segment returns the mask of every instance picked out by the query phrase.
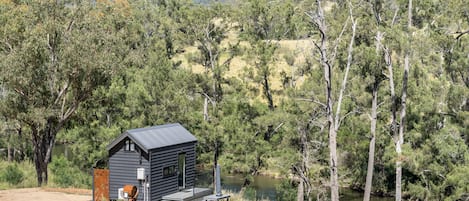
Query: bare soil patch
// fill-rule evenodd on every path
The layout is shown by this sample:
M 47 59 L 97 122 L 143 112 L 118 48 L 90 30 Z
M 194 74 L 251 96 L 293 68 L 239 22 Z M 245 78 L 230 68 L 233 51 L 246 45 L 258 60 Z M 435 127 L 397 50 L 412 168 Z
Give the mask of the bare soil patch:
M 0 190 L 0 200 L 5 201 L 49 201 L 53 200 L 68 201 L 92 201 L 92 195 L 91 190 L 81 189 L 70 189 L 48 188 L 25 188 L 23 189 L 18 189 Z

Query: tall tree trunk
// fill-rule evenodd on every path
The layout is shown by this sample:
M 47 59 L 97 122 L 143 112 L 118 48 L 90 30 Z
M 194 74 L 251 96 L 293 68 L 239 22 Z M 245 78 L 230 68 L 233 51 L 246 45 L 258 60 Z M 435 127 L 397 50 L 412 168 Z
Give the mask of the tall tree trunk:
M 297 201 L 304 201 L 304 183 L 303 179 L 300 178 L 300 179 L 297 189 Z
M 408 28 L 410 29 L 412 26 L 412 0 L 409 0 L 408 3 Z
M 377 113 L 378 91 L 380 82 L 379 78 L 374 75 L 374 81 L 372 91 L 372 101 L 371 114 L 370 141 L 369 146 L 368 163 L 366 180 L 364 196 L 364 201 L 369 201 L 370 199 L 372 184 L 374 169 L 374 159 L 375 151 L 376 133 Z M 377 31 L 376 37 L 376 52 L 379 56 L 380 52 L 381 46 L 381 42 L 383 35 L 380 31 Z M 379 25 L 379 19 L 377 18 Z
M 309 174 L 309 166 L 310 160 L 309 155 L 310 151 L 307 133 L 307 125 L 305 129 L 304 127 L 299 129 L 301 144 L 301 148 L 302 160 L 298 171 L 300 171 L 299 175 L 300 177 L 301 193 L 300 190 L 300 185 L 298 191 L 298 196 L 297 194 L 298 199 L 304 200 L 305 196 L 305 192 L 306 192 L 306 196 L 309 200 L 311 199 L 311 195 L 310 195 L 312 190 L 310 181 L 308 176 Z
M 47 122 L 45 129 L 39 130 L 38 125 L 31 125 L 32 135 L 32 139 L 34 151 L 34 159 L 37 176 L 38 186 L 42 186 L 42 184 L 48 184 L 48 165 L 51 160 L 52 153 L 52 149 L 55 143 L 56 135 L 61 128 L 64 122 L 62 121 L 57 122 L 51 118 Z
M 375 80 L 372 93 L 372 107 L 371 116 L 370 141 L 369 146 L 368 163 L 366 181 L 365 188 L 364 201 L 369 201 L 371 192 L 373 174 L 374 170 L 374 160 L 375 148 L 376 132 L 377 112 L 378 90 L 378 86 L 379 84 L 377 80 Z M 374 78 L 377 79 L 379 78 Z
M 320 34 L 321 41 L 319 45 L 316 45 L 320 54 L 320 62 L 323 68 L 325 83 L 325 88 L 326 102 L 325 106 L 327 122 L 329 142 L 329 160 L 330 178 L 331 200 L 334 201 L 339 201 L 339 186 L 338 182 L 337 161 L 337 151 L 336 134 L 336 130 L 334 124 L 334 118 L 332 110 L 333 109 L 332 96 L 332 89 L 331 85 L 332 77 L 332 67 L 330 61 L 328 57 L 327 44 L 328 40 L 327 35 L 327 28 L 324 15 L 322 8 L 321 1 L 317 0 L 317 10 L 316 17 L 312 17 L 318 27 Z
M 264 74 L 263 76 L 263 80 L 264 92 L 268 102 L 268 106 L 271 111 L 275 110 L 274 109 L 274 105 L 272 96 L 267 74 Z
M 42 186 L 43 180 L 42 161 L 44 161 L 43 148 L 42 149 L 43 143 L 40 141 L 42 141 L 40 138 L 38 129 L 34 126 L 31 126 L 32 133 L 32 137 L 34 152 L 34 160 L 37 177 L 37 180 L 38 186 Z
M 396 146 L 396 152 L 399 156 L 400 149 L 400 145 L 398 136 L 397 119 L 397 102 L 395 92 L 395 87 L 393 75 L 393 68 L 390 53 L 387 47 L 383 47 L 384 49 L 385 55 L 385 59 L 388 70 L 389 83 L 391 100 L 391 134 L 393 137 L 394 142 Z M 401 183 L 400 179 L 401 177 L 396 174 L 396 200 L 401 200 Z M 397 161 L 396 159 L 396 172 L 397 174 L 397 170 L 399 166 L 400 168 L 400 162 L 397 162 L 399 159 L 399 157 Z
M 339 199 L 339 187 L 338 178 L 337 157 L 337 147 L 336 136 L 336 132 L 333 127 L 333 123 L 329 123 L 334 120 L 329 118 L 328 117 L 329 125 L 329 147 L 330 153 L 329 157 L 330 171 L 331 177 L 330 175 L 331 196 L 331 200 L 334 201 L 338 201 Z
M 402 146 L 404 142 L 404 135 L 406 112 L 406 105 L 407 91 L 408 77 L 410 65 L 409 61 L 410 53 L 411 36 L 410 33 L 412 26 L 412 0 L 408 0 L 408 27 L 407 34 L 409 47 L 405 50 L 404 63 L 404 72 L 402 84 L 401 106 L 400 117 L 399 131 L 398 136 L 396 143 L 396 151 L 397 155 L 396 164 L 396 201 L 402 201 L 402 162 L 404 157 L 402 155 Z
M 11 162 L 12 160 L 12 154 L 11 139 L 11 134 L 9 133 L 7 133 L 8 137 L 7 142 L 7 158 L 8 162 Z
M 317 26 L 320 34 L 320 44 L 315 44 L 320 54 L 320 62 L 323 68 L 325 84 L 325 88 L 326 102 L 325 106 L 327 122 L 327 126 L 329 130 L 329 158 L 330 178 L 331 200 L 334 201 L 338 201 L 339 199 L 338 163 L 337 154 L 337 133 L 340 126 L 340 109 L 344 91 L 345 91 L 348 74 L 352 60 L 352 53 L 355 35 L 356 24 L 354 20 L 351 5 L 350 5 L 349 10 L 352 21 L 352 35 L 348 50 L 347 65 L 339 96 L 335 117 L 333 113 L 332 86 L 332 63 L 334 59 L 329 57 L 327 43 L 328 43 L 327 28 L 323 11 L 320 0 L 316 0 L 317 7 L 317 11 L 314 16 L 310 14 L 310 17 Z
M 402 196 L 402 162 L 404 157 L 402 155 L 402 146 L 404 142 L 404 138 L 406 111 L 407 86 L 408 81 L 409 65 L 409 54 L 410 53 L 406 52 L 404 64 L 404 73 L 402 87 L 401 106 L 400 119 L 399 132 L 398 139 L 396 143 L 396 151 L 397 155 L 396 166 L 396 201 L 400 201 Z
M 18 138 L 21 143 L 20 144 L 20 152 L 19 161 L 21 161 L 25 159 L 26 155 L 26 148 L 27 143 L 26 141 L 28 140 L 24 139 L 24 138 L 21 125 L 20 124 L 18 129 L 17 127 Z
M 209 120 L 208 107 L 208 101 L 209 103 L 208 97 L 206 97 L 204 98 L 203 113 L 204 121 L 208 121 Z
M 219 151 L 219 144 L 218 139 L 215 139 L 215 144 L 214 157 L 213 170 L 212 174 L 213 174 L 213 186 L 215 189 L 216 183 L 216 168 L 218 163 Z

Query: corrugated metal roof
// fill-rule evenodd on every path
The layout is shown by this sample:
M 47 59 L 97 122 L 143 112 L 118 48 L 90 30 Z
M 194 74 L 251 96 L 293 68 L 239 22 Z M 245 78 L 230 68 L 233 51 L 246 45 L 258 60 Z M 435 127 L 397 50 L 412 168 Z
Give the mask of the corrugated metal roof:
M 181 125 L 178 123 L 173 124 L 169 124 L 150 127 L 145 128 L 141 128 L 128 130 L 108 145 L 107 149 L 109 150 L 115 146 L 126 137 L 128 137 L 143 149 L 147 152 L 152 149 L 175 145 L 184 143 L 198 141 L 195 137 Z

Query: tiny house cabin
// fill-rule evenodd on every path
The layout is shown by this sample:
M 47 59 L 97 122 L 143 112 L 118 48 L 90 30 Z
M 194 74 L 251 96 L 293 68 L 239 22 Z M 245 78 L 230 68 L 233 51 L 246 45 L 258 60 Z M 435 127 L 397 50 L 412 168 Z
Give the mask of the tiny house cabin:
M 130 185 L 137 186 L 138 190 L 137 201 L 150 200 L 162 200 L 163 196 L 180 191 L 184 189 L 193 187 L 195 179 L 195 171 L 196 155 L 195 148 L 197 140 L 192 134 L 179 124 L 168 124 L 153 127 L 134 129 L 129 130 L 123 133 L 116 139 L 108 145 L 107 149 L 109 154 L 109 196 L 110 200 L 122 199 L 122 188 L 126 185 Z

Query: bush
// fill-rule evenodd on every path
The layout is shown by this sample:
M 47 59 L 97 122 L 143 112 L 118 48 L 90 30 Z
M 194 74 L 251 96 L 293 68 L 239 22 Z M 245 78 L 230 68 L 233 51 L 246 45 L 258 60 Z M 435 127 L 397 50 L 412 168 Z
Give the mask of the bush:
M 54 158 L 50 165 L 50 170 L 53 175 L 52 180 L 57 186 L 62 187 L 72 187 L 85 188 L 89 188 L 91 181 L 91 176 L 83 172 L 78 168 L 71 162 L 62 155 Z
M 297 197 L 297 183 L 289 179 L 285 179 L 276 187 L 277 193 L 277 200 L 295 200 Z
M 17 185 L 23 181 L 24 177 L 24 173 L 20 170 L 16 164 L 9 164 L 2 173 L 1 176 L 2 181 L 7 182 L 12 185 Z
M 58 185 L 58 186 L 63 187 L 71 186 L 73 183 L 72 170 L 71 165 L 72 165 L 68 160 L 61 156 L 60 156 L 53 159 L 52 163 L 50 163 L 50 169 L 54 176 L 53 178 L 53 182 Z
M 246 200 L 257 200 L 257 193 L 256 189 L 255 189 L 251 187 L 245 187 L 244 191 L 243 192 L 243 198 Z

